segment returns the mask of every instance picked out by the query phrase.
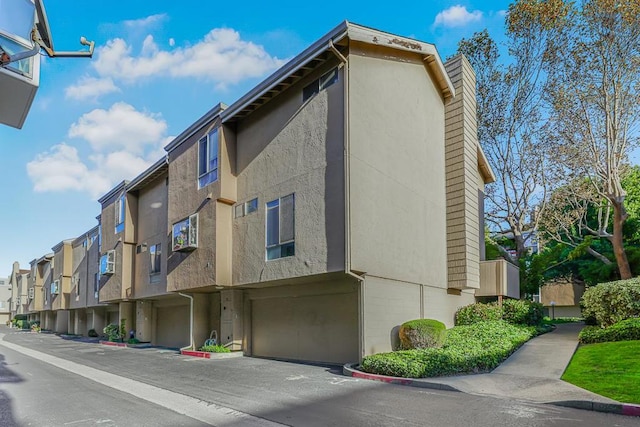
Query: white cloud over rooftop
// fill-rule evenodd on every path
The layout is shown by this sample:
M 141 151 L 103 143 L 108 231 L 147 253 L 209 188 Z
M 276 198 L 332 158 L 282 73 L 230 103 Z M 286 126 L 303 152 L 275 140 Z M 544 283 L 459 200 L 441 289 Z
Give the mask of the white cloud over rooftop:
M 469 11 L 467 10 L 466 6 L 459 5 L 455 5 L 438 13 L 435 18 L 433 25 L 435 27 L 441 26 L 444 27 L 463 27 L 470 23 L 477 22 L 481 20 L 483 16 L 483 12 L 479 10 Z

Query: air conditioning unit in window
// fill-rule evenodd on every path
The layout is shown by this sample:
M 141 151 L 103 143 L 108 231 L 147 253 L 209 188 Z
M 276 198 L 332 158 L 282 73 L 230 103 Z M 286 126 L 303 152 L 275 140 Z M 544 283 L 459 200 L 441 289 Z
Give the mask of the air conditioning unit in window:
M 51 283 L 50 289 L 50 293 L 53 295 L 55 295 L 59 294 L 59 280 L 55 280 L 55 281 Z
M 29 288 L 28 291 L 28 298 L 30 299 L 34 299 L 35 293 L 35 289 L 33 288 Z
M 100 257 L 100 275 L 110 275 L 114 274 L 115 270 L 115 265 L 116 255 L 115 250 L 110 250 Z
M 172 251 L 188 251 L 196 249 L 198 246 L 198 214 L 193 214 L 184 220 L 174 224 L 172 228 Z

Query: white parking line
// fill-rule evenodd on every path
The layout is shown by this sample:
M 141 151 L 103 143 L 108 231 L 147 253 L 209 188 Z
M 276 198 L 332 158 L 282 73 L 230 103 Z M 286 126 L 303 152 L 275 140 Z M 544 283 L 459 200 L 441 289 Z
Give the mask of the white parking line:
M 11 343 L 2 341 L 4 335 L 0 333 L 0 345 L 15 351 L 104 385 L 147 401 L 181 414 L 211 425 L 227 425 L 234 423 L 245 426 L 263 427 L 267 426 L 272 427 L 283 425 L 223 406 L 167 390 L 76 363 L 44 353 Z

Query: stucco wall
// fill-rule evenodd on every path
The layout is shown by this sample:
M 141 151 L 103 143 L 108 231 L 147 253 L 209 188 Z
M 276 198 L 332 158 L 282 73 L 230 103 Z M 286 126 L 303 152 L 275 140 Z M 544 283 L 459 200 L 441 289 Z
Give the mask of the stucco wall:
M 393 350 L 397 343 L 397 329 L 403 323 L 410 320 L 421 318 L 422 313 L 421 306 L 421 285 L 411 283 L 401 282 L 367 276 L 364 283 L 363 297 L 364 303 L 363 325 L 364 339 L 364 355 L 379 353 Z
M 206 125 L 200 132 L 195 134 L 169 155 L 168 215 L 167 232 L 169 242 L 171 242 L 172 225 L 198 212 L 198 248 L 188 252 L 171 252 L 168 247 L 166 264 L 167 268 L 167 291 L 182 291 L 216 285 L 216 275 L 215 271 L 216 265 L 215 249 L 216 241 L 216 201 L 220 196 L 220 179 L 202 188 L 198 189 L 198 140 L 208 133 L 213 127 L 219 125 L 216 120 Z
M 341 69 L 338 81 L 304 102 L 301 89 L 338 64 L 332 62 L 303 79 L 237 124 L 236 144 L 237 188 L 239 204 L 258 197 L 258 210 L 244 217 L 233 219 L 233 284 L 244 284 L 344 270 L 344 196 L 343 147 L 344 123 L 344 77 Z M 266 262 L 265 235 L 266 202 L 295 193 L 295 255 Z
M 376 276 L 446 288 L 446 223 L 444 152 L 444 107 L 442 98 L 420 57 L 382 49 L 368 49 L 352 42 L 349 59 L 350 65 L 349 93 L 350 165 L 350 187 L 351 269 Z
M 102 241 L 101 250 L 101 256 L 111 250 L 115 250 L 116 255 L 115 262 L 116 262 L 114 275 L 102 275 L 100 279 L 100 292 L 99 299 L 104 302 L 111 301 L 117 301 L 121 299 L 123 276 L 122 266 L 123 262 L 123 232 L 115 233 L 115 215 L 116 203 L 117 197 L 111 203 L 103 207 L 101 214 L 101 237 Z
M 137 203 L 137 211 L 136 242 L 145 249 L 135 255 L 135 277 L 134 281 L 135 287 L 134 298 L 143 298 L 165 294 L 166 292 L 167 253 L 169 249 L 170 239 L 166 238 L 168 229 L 167 220 L 167 174 L 163 174 L 138 192 Z M 151 255 L 150 250 L 152 245 L 161 244 L 160 272 L 150 275 Z

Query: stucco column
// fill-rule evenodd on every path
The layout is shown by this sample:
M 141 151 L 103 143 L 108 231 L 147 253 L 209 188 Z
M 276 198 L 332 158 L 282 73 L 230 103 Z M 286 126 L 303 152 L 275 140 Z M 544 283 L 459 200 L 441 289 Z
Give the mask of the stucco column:
M 124 340 L 126 341 L 129 337 L 129 332 L 135 328 L 134 319 L 134 302 L 119 302 L 119 317 L 118 326 L 120 326 L 124 320 L 125 335 Z
M 152 342 L 152 337 L 153 303 L 154 302 L 141 300 L 142 301 L 136 301 L 136 338 L 142 342 Z
M 67 330 L 69 334 L 77 334 L 76 329 L 76 314 L 77 316 L 76 310 L 68 310 L 68 315 Z
M 88 329 L 94 329 L 99 335 L 103 333 L 104 328 L 106 325 L 106 308 L 92 308 L 92 320 L 88 325 Z

